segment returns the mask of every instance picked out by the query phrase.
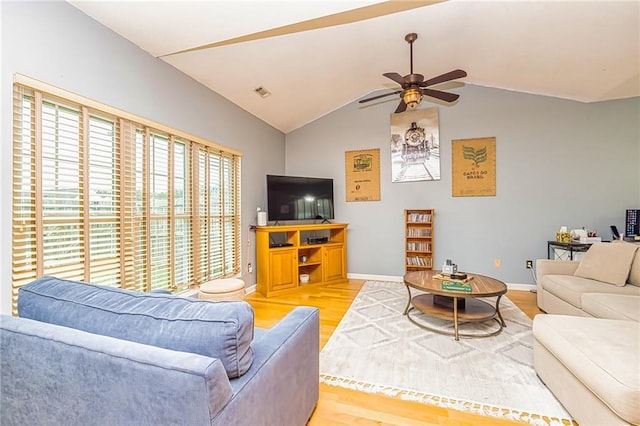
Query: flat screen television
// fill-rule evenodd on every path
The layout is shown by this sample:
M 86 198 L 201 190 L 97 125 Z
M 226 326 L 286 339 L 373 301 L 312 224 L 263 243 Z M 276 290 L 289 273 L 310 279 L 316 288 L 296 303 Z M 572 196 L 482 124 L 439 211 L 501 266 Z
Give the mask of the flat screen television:
M 326 220 L 334 218 L 333 179 L 327 178 L 299 177 L 289 176 L 267 175 L 267 186 L 268 220 L 273 221 L 296 220 L 313 220 L 317 219 Z

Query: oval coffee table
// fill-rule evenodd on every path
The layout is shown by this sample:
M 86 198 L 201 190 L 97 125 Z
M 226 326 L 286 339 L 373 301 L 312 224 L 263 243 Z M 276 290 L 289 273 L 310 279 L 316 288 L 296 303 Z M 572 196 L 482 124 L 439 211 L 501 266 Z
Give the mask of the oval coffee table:
M 487 337 L 499 334 L 506 325 L 499 310 L 499 304 L 501 297 L 508 291 L 505 283 L 496 279 L 476 274 L 468 274 L 474 278 L 467 282 L 471 285 L 471 292 L 464 291 L 448 290 L 442 288 L 442 280 L 432 278 L 441 271 L 424 270 L 405 273 L 404 281 L 409 297 L 404 313 L 410 321 L 422 328 L 442 334 L 453 335 L 457 341 L 461 337 Z M 436 329 L 415 320 L 410 314 L 413 309 L 433 317 L 454 321 L 454 333 Z M 474 322 L 494 320 L 498 323 L 498 329 L 485 334 L 464 334 L 459 332 L 459 322 Z M 490 303 L 477 299 L 498 296 L 494 307 Z M 429 293 L 412 297 L 411 288 Z

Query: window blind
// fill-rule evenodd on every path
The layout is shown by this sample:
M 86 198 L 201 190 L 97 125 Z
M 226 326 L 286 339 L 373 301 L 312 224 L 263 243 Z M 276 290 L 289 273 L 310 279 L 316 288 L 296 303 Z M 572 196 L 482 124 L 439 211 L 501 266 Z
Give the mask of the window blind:
M 46 275 L 142 291 L 157 289 L 180 291 L 212 279 L 237 274 L 240 270 L 240 155 L 208 142 L 117 110 L 73 95 L 68 98 L 60 96 L 61 89 L 50 91 L 17 83 L 14 87 L 14 105 L 12 272 L 14 312 L 19 286 Z

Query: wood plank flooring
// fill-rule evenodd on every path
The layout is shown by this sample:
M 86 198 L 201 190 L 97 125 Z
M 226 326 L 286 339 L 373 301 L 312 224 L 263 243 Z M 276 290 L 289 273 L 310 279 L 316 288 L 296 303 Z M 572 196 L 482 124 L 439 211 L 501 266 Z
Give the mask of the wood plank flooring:
M 409 401 L 377 394 L 372 394 L 321 384 L 319 402 L 309 424 L 313 426 L 322 425 L 433 425 L 461 426 L 474 425 L 513 425 L 518 423 Z M 328 286 L 302 287 L 294 293 L 281 296 L 266 298 L 256 293 L 250 295 L 245 298 L 254 308 L 256 327 L 269 328 L 282 318 L 295 307 L 299 305 L 314 306 L 320 309 L 320 344 L 323 348 L 365 282 L 362 280 L 351 280 L 347 282 Z M 507 297 L 512 301 L 531 318 L 540 312 L 536 306 L 536 294 L 526 291 L 512 291 L 507 292 Z

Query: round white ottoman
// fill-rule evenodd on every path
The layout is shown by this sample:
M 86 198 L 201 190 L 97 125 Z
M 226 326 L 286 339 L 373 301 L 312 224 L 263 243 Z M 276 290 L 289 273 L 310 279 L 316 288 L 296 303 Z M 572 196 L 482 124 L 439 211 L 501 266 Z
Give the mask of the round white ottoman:
M 200 299 L 217 301 L 224 300 L 243 300 L 245 293 L 245 285 L 244 281 L 238 278 L 226 278 L 224 279 L 216 279 L 205 283 L 200 286 L 198 297 Z

